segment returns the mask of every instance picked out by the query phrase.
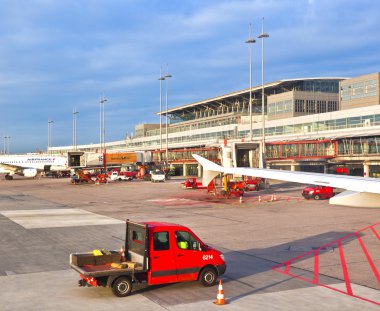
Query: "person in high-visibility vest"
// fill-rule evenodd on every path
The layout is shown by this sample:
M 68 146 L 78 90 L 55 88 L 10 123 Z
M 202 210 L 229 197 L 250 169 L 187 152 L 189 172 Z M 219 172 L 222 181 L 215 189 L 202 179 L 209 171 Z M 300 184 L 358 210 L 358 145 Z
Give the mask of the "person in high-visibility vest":
M 188 242 L 186 241 L 180 241 L 182 242 L 177 242 L 178 247 L 181 249 L 188 249 Z

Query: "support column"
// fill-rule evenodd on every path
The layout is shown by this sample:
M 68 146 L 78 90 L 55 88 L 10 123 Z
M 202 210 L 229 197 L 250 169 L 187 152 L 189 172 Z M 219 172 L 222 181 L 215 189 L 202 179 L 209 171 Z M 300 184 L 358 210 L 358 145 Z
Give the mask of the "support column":
M 295 163 L 291 163 L 291 170 L 292 172 L 296 171 L 296 167 Z
M 198 163 L 198 178 L 201 178 L 202 176 L 202 165 Z
M 364 173 L 364 177 L 369 177 L 370 173 L 370 167 L 368 163 L 363 163 Z
M 183 165 L 183 176 L 187 176 L 187 166 L 184 162 Z
M 327 174 L 328 172 L 328 166 L 326 165 L 324 165 L 324 174 Z

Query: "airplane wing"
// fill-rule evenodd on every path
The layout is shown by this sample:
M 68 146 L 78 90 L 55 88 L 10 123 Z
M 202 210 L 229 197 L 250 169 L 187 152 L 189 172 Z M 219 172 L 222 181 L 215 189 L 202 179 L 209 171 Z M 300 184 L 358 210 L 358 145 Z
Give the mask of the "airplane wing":
M 259 177 L 286 181 L 304 184 L 311 184 L 341 188 L 347 190 L 330 199 L 330 204 L 360 207 L 373 207 L 380 208 L 380 180 L 375 178 L 336 175 L 304 172 L 295 172 L 271 169 L 249 168 L 241 168 L 243 167 L 233 168 L 223 167 L 212 162 L 198 155 L 193 154 L 193 157 L 202 165 L 204 170 L 202 183 L 206 185 L 216 176 L 220 173 Z
M 37 175 L 38 171 L 36 168 L 30 168 L 22 167 L 17 165 L 4 163 L 0 163 L 0 174 L 3 174 L 10 175 L 10 179 L 12 179 L 12 175 L 16 174 L 27 177 L 34 177 Z
M 22 170 L 23 168 L 19 166 L 10 164 L 1 163 L 0 166 L 4 171 L 9 171 L 11 173 L 16 174 Z

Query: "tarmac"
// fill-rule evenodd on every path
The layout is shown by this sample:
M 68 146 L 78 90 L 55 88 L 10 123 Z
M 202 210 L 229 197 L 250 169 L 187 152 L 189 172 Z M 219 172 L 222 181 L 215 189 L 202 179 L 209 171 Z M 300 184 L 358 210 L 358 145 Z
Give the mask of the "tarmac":
M 378 272 L 380 268 L 380 209 L 353 208 L 329 205 L 327 200 L 304 200 L 301 196 L 302 185 L 273 182 L 268 190 L 246 193 L 241 204 L 238 198 L 223 199 L 214 197 L 203 190 L 182 189 L 179 178 L 161 183 L 154 183 L 139 181 L 110 183 L 102 185 L 71 185 L 69 179 L 29 179 L 17 178 L 12 181 L 0 180 L 0 310 L 82 310 L 86 309 L 107 310 L 126 308 L 142 310 L 213 310 L 220 308 L 231 310 L 380 310 L 380 284 Z M 69 265 L 69 253 L 89 251 L 100 248 L 119 249 L 123 242 L 126 218 L 135 221 L 161 221 L 178 223 L 189 227 L 206 243 L 222 251 L 226 257 L 227 271 L 221 278 L 227 304 L 223 307 L 214 305 L 219 286 L 204 288 L 196 282 L 179 283 L 157 286 L 138 285 L 128 298 L 116 298 L 108 288 L 84 288 L 76 286 L 79 276 Z M 367 227 L 359 235 L 354 233 Z M 273 268 L 285 262 L 283 267 Z

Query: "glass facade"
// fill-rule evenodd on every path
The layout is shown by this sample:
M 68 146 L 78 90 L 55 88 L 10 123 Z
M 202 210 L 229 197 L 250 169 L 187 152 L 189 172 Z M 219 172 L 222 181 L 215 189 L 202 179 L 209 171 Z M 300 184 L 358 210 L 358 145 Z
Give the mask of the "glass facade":
M 215 162 L 219 162 L 219 148 L 196 148 L 192 149 L 174 149 L 168 151 L 168 161 L 173 162 L 195 162 L 195 160 L 192 156 L 192 154 L 197 154 L 211 161 Z M 160 159 L 160 151 L 155 151 L 152 153 L 153 161 L 158 163 Z M 161 157 L 162 161 L 166 161 L 166 152 L 161 150 Z M 191 175 L 193 174 L 188 174 Z
M 301 87 L 299 90 L 303 91 L 314 92 L 335 93 L 339 93 L 339 83 L 338 81 L 324 80 L 305 80 L 301 82 Z
M 370 80 L 357 82 L 350 84 L 345 84 L 341 86 L 340 94 L 341 96 L 341 100 L 344 101 L 366 97 L 375 96 L 377 96 L 377 89 L 378 85 L 377 84 L 377 80 L 374 79 Z
M 338 141 L 338 155 L 343 156 L 347 155 L 350 156 L 359 156 L 364 155 L 362 156 L 373 154 L 379 154 L 380 150 L 380 137 L 363 137 L 361 138 L 353 138 L 343 139 Z
M 295 124 L 282 126 L 268 127 L 265 130 L 265 135 L 268 136 L 282 135 L 293 134 L 303 134 L 322 131 L 329 131 L 341 129 L 356 128 L 360 127 L 373 126 L 380 126 L 380 114 L 375 114 L 377 115 L 373 115 L 354 117 L 342 118 L 331 120 Z M 253 132 L 254 136 L 259 137 L 261 136 L 261 129 L 254 129 Z M 247 131 L 239 131 L 239 137 L 245 137 Z
M 295 112 L 298 113 L 302 113 L 311 114 L 336 111 L 339 109 L 338 101 L 313 100 L 296 99 L 295 102 Z
M 314 158 L 331 158 L 335 156 L 336 150 L 336 146 L 334 141 L 307 141 L 308 142 L 280 143 L 272 143 L 266 144 L 266 156 L 268 160 L 291 159 Z
M 293 111 L 293 104 L 292 100 L 288 99 L 290 100 L 285 100 L 272 103 L 269 103 L 268 106 L 268 115 L 278 115 L 290 113 Z

